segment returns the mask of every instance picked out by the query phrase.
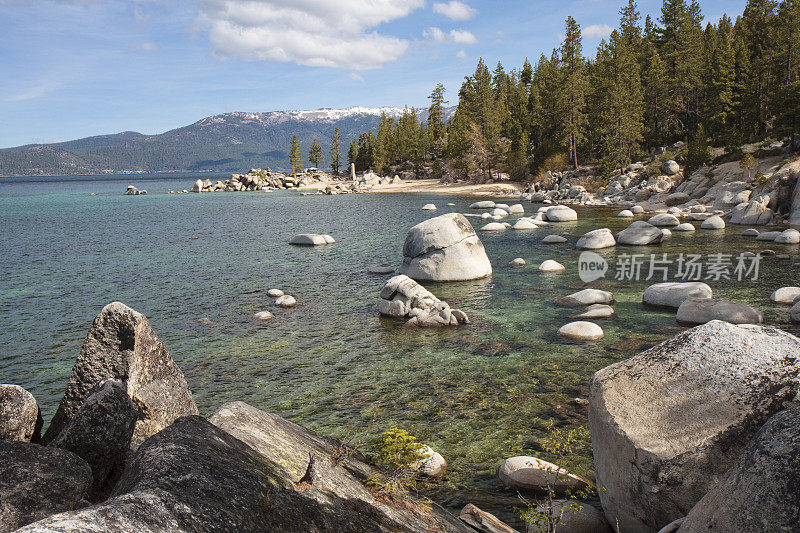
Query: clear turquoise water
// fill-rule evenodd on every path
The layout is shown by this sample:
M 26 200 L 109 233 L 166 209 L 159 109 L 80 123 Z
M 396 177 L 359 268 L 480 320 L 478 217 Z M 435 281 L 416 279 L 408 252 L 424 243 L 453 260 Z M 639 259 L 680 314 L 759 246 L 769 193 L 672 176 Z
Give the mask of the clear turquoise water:
M 586 411 L 572 399 L 586 396 L 589 376 L 597 369 L 630 356 L 682 330 L 671 313 L 642 308 L 640 295 L 649 282 L 599 281 L 590 285 L 615 292 L 617 317 L 600 321 L 606 338 L 592 345 L 566 345 L 555 334 L 573 311 L 555 306 L 553 300 L 586 286 L 577 277 L 576 238 L 601 226 L 617 231 L 630 222 L 615 218 L 616 209 L 578 209 L 581 220 L 534 231 L 481 236 L 496 272 L 490 279 L 465 283 L 427 285 L 435 294 L 468 313 L 474 324 L 453 330 L 413 330 L 377 316 L 376 303 L 385 276 L 366 274 L 367 266 L 399 265 L 406 230 L 431 215 L 419 207 L 433 201 L 439 214 L 453 210 L 464 212 L 475 199 L 418 194 L 387 195 L 303 196 L 293 192 L 168 195 L 167 190 L 189 188 L 196 176 L 133 176 L 120 178 L 0 179 L 0 251 L 3 268 L 0 288 L 0 382 L 20 384 L 36 395 L 46 420 L 53 415 L 87 329 L 103 305 L 117 299 L 146 314 L 187 377 L 202 414 L 209 415 L 223 402 L 242 400 L 330 435 L 367 437 L 391 426 L 405 428 L 442 453 L 450 464 L 448 477 L 423 489 L 428 495 L 456 510 L 469 501 L 509 519 L 518 499 L 495 481 L 494 473 L 503 457 L 525 453 L 553 459 L 539 447 L 548 419 L 568 428 L 586 424 Z M 761 243 L 738 236 L 742 228 L 676 235 L 656 250 L 661 254 L 757 251 L 769 247 L 793 259 L 764 258 L 760 281 L 710 283 L 719 297 L 747 302 L 764 310 L 766 323 L 798 333 L 788 320 L 788 309 L 770 305 L 768 297 L 776 287 L 798 284 L 798 247 Z M 314 249 L 288 246 L 288 238 L 299 232 L 330 232 L 338 244 Z M 298 307 L 274 310 L 265 291 L 276 286 L 298 297 Z M 592 476 L 589 448 L 559 461 L 579 473 Z M 540 275 L 537 264 L 551 257 L 568 266 L 565 275 Z M 554 231 L 571 237 L 567 245 L 542 245 L 539 240 Z M 277 317 L 265 325 L 252 320 L 253 312 L 270 308 Z M 123 196 L 129 182 L 150 192 L 147 196 Z M 632 250 L 619 247 L 601 253 L 610 259 Z M 523 257 L 529 265 L 520 269 L 507 266 L 514 257 Z M 196 322 L 202 316 L 213 320 L 209 327 Z

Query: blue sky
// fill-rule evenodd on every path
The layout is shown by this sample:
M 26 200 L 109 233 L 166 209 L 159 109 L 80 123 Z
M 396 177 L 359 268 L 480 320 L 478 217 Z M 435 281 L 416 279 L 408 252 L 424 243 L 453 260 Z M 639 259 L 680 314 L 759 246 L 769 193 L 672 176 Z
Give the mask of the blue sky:
M 232 111 L 264 111 L 326 107 L 427 105 L 427 96 L 436 83 L 443 82 L 453 103 L 463 77 L 473 71 L 478 57 L 483 56 L 492 68 L 499 59 L 508 69 L 557 47 L 565 18 L 572 14 L 585 31 L 584 52 L 592 55 L 601 37 L 618 23 L 618 10 L 626 0 L 529 0 L 523 1 L 451 0 L 0 0 L 0 147 L 71 139 L 130 130 L 153 134 L 191 123 L 209 115 Z M 725 12 L 736 15 L 742 12 L 746 0 L 700 0 L 706 20 L 715 21 Z M 640 11 L 658 16 L 662 0 L 639 0 Z

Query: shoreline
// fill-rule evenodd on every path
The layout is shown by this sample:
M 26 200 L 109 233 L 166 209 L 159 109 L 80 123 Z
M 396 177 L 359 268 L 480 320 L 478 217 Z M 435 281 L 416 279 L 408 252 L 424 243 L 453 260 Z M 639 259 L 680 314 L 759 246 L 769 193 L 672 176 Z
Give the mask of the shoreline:
M 445 195 L 483 196 L 506 196 L 522 193 L 523 186 L 514 182 L 476 184 L 468 183 L 443 183 L 436 179 L 419 179 L 387 184 L 376 185 L 358 192 L 363 193 L 419 193 Z M 297 189 L 304 192 L 317 191 L 324 193 L 325 188 L 348 183 L 349 180 L 325 180 Z

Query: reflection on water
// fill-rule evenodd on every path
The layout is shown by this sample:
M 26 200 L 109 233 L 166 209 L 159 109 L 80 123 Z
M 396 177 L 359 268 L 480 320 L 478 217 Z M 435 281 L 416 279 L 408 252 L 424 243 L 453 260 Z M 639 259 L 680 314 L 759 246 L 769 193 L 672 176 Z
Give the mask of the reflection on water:
M 670 312 L 644 309 L 639 301 L 648 282 L 601 280 L 588 285 L 615 292 L 617 317 L 598 321 L 607 334 L 603 342 L 587 345 L 564 344 L 555 333 L 575 311 L 554 306 L 553 300 L 587 286 L 578 279 L 575 240 L 586 231 L 606 226 L 617 232 L 631 221 L 615 218 L 617 209 L 578 209 L 581 220 L 540 230 L 481 235 L 495 271 L 490 279 L 455 284 L 426 284 L 436 295 L 468 313 L 473 324 L 457 329 L 417 331 L 377 316 L 375 308 L 385 276 L 366 274 L 367 266 L 386 264 L 399 266 L 406 229 L 431 215 L 419 208 L 430 201 L 440 208 L 435 214 L 466 209 L 474 199 L 425 195 L 301 196 L 295 193 L 166 195 L 168 189 L 188 188 L 195 177 L 138 180 L 137 176 L 114 181 L 0 181 L 0 249 L 4 258 L 0 298 L 0 382 L 17 383 L 35 393 L 46 419 L 52 417 L 90 321 L 108 301 L 119 300 L 146 314 L 189 380 L 202 414 L 209 415 L 223 402 L 240 400 L 329 434 L 376 432 L 394 425 L 405 428 L 441 452 L 451 465 L 446 480 L 426 488 L 428 494 L 456 510 L 469 501 L 508 519 L 517 497 L 499 486 L 493 474 L 502 458 L 523 453 L 549 457 L 539 447 L 548 419 L 562 426 L 586 425 L 586 409 L 573 398 L 585 397 L 591 372 L 634 354 L 682 330 Z M 797 284 L 798 248 L 740 238 L 741 227 L 722 231 L 678 234 L 654 251 L 670 254 L 757 251 L 769 247 L 792 258 L 765 257 L 759 281 L 711 283 L 717 296 L 749 303 L 763 310 L 766 323 L 798 333 L 788 320 L 788 309 L 770 305 L 768 297 L 776 287 Z M 297 232 L 329 232 L 338 244 L 319 248 L 292 247 L 286 241 Z M 298 307 L 274 310 L 265 292 L 274 286 L 298 297 Z M 588 450 L 561 461 L 576 472 L 591 476 L 592 466 Z M 556 259 L 568 268 L 565 274 L 540 275 L 535 268 L 544 259 Z M 543 245 L 540 238 L 552 232 L 568 235 L 569 244 Z M 277 317 L 265 325 L 252 319 L 253 313 L 269 307 Z M 148 196 L 122 196 L 128 182 L 151 191 Z M 611 263 L 632 248 L 619 247 L 599 252 Z M 517 256 L 529 263 L 520 269 L 507 266 Z M 484 221 L 469 218 L 479 228 Z

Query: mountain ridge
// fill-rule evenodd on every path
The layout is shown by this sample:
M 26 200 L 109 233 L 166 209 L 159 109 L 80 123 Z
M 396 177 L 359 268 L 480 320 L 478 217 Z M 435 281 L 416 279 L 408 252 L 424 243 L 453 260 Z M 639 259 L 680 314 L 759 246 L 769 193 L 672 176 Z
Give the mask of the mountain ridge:
M 397 119 L 406 108 L 354 106 L 340 109 L 330 108 L 260 112 L 228 112 L 205 117 L 191 124 L 153 135 L 129 131 L 46 144 L 32 144 L 0 149 L 0 176 L 55 175 L 143 172 L 239 172 L 255 167 L 287 168 L 291 136 L 297 136 L 305 155 L 313 138 L 323 146 L 324 166 L 329 164 L 328 147 L 334 128 L 339 127 L 341 135 L 341 158 L 346 161 L 348 144 L 363 131 L 377 128 L 382 113 Z M 416 111 L 418 120 L 427 120 L 427 110 Z

